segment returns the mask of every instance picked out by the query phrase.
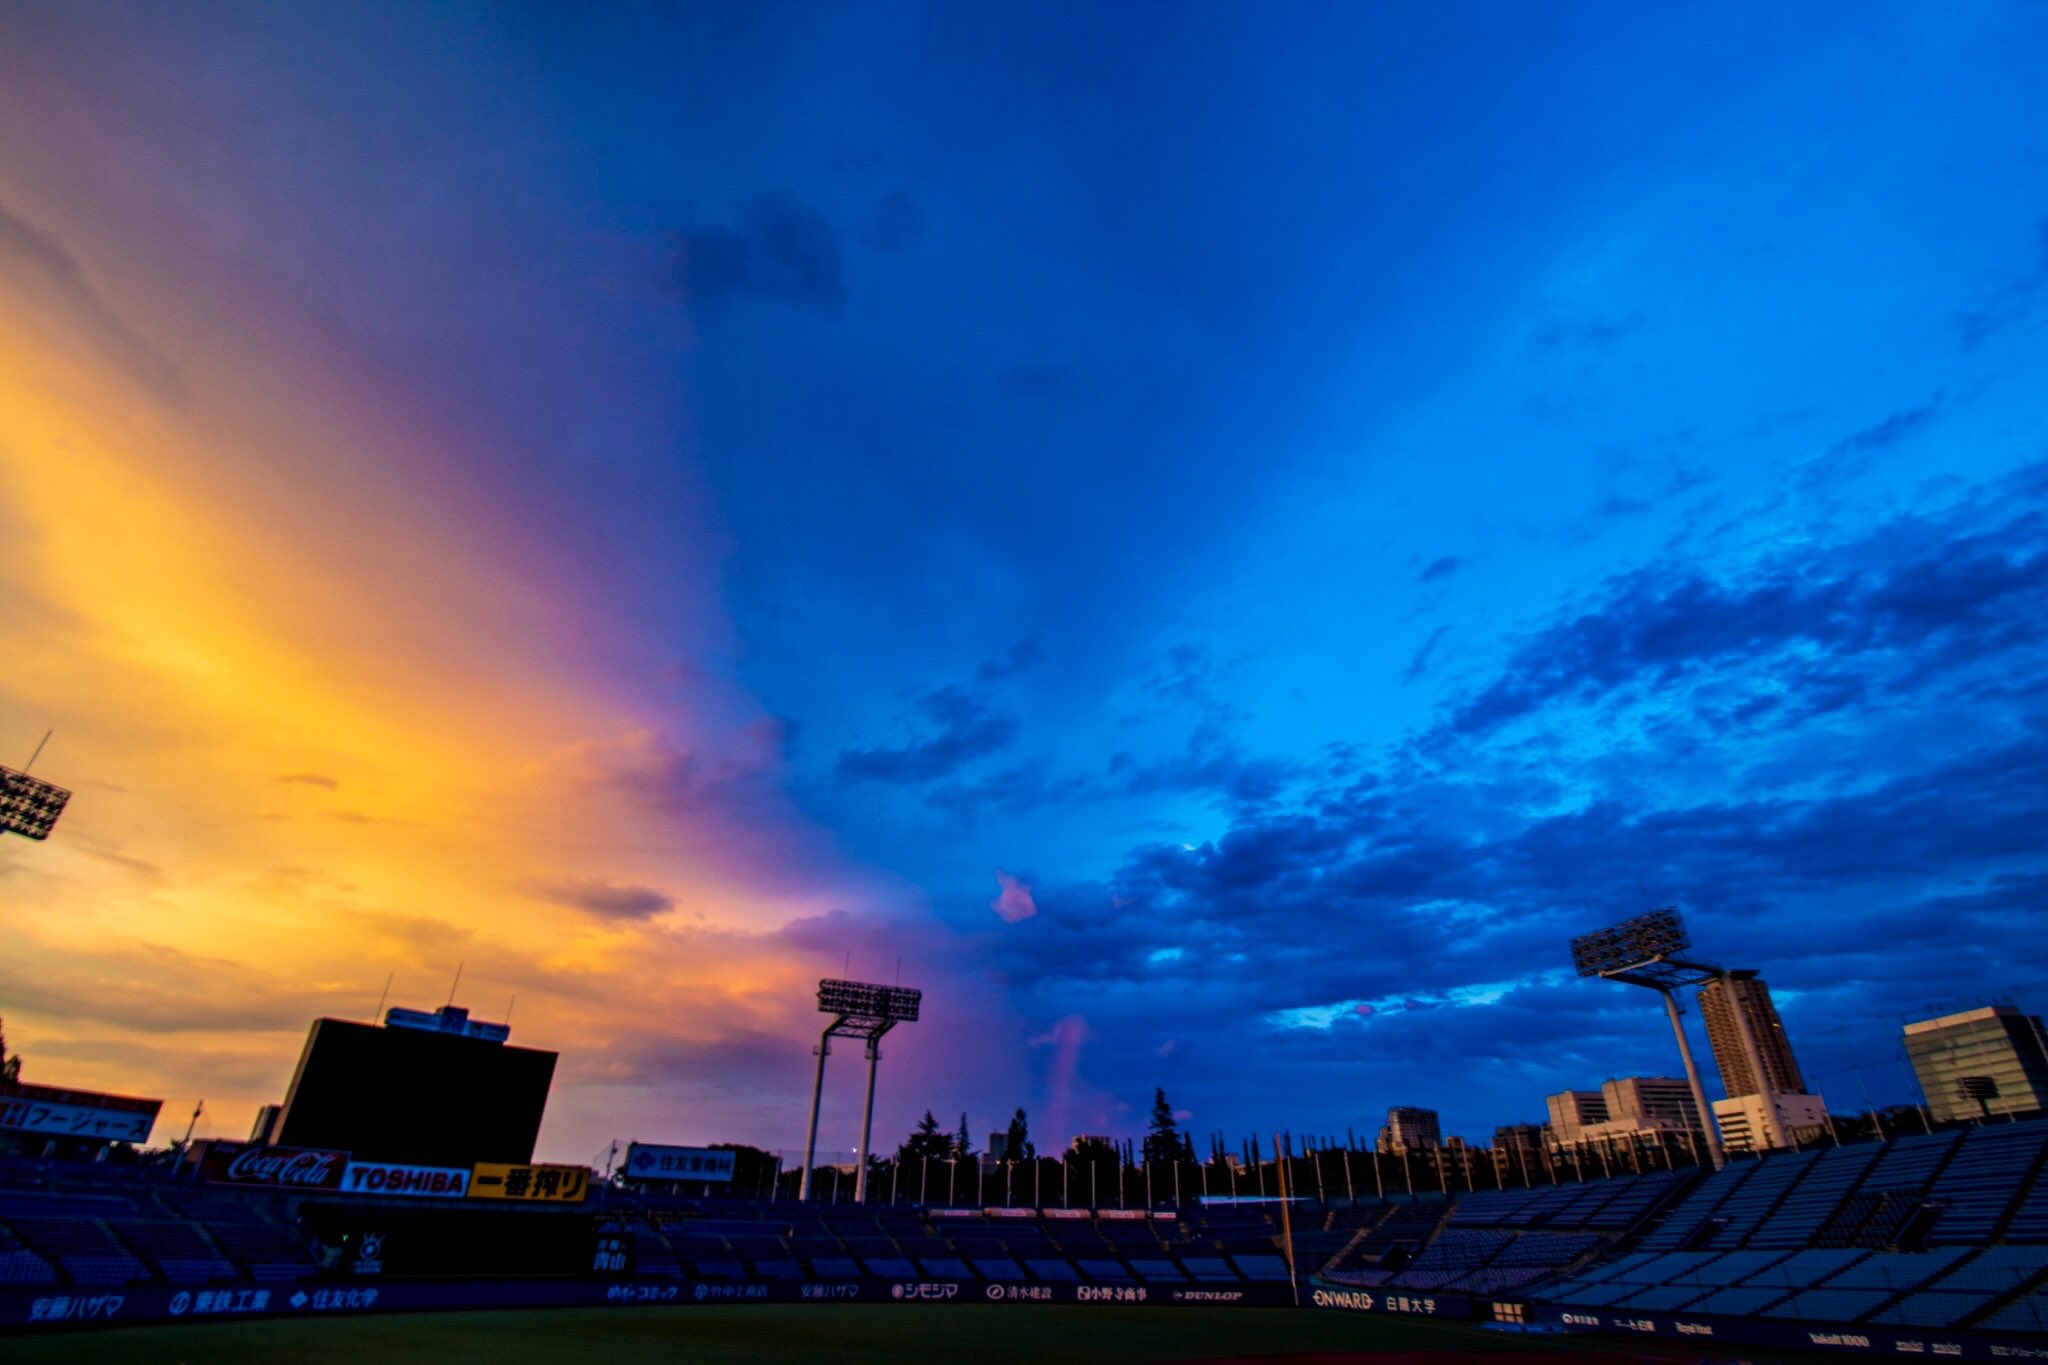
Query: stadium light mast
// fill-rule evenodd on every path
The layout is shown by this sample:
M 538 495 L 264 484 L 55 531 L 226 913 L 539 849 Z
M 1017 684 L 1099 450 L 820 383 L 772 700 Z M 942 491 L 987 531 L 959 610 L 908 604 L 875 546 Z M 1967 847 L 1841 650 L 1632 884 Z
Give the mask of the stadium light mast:
M 1724 1150 L 1701 1084 L 1676 997 L 1677 989 L 1718 978 L 1728 983 L 1739 974 L 1721 968 L 1683 960 L 1680 955 L 1690 947 L 1689 936 L 1676 910 L 1668 907 L 1572 939 L 1569 951 L 1579 976 L 1596 976 L 1656 990 L 1662 995 L 1683 1062 L 1685 1072 L 1714 1167 L 1720 1170 L 1726 1162 Z M 1735 1018 L 1760 1088 L 1765 1127 L 1775 1145 L 1782 1145 L 1775 1098 L 1763 1073 L 1760 1056 L 1742 1010 L 1734 1008 Z
M 921 1001 L 921 990 L 832 979 L 819 981 L 818 1012 L 835 1016 L 822 1032 L 816 1053 L 818 1057 L 798 1199 L 807 1202 L 812 1184 L 819 1114 L 826 1060 L 833 1037 L 851 1037 L 864 1039 L 868 1070 L 854 1200 L 857 1204 L 864 1200 L 880 1038 L 897 1024 L 918 1021 Z
M 24 768 L 18 771 L 0 765 L 0 835 L 11 833 L 39 841 L 47 839 L 71 796 L 70 791 L 30 776 L 28 770 L 40 755 L 50 736 L 47 732 Z

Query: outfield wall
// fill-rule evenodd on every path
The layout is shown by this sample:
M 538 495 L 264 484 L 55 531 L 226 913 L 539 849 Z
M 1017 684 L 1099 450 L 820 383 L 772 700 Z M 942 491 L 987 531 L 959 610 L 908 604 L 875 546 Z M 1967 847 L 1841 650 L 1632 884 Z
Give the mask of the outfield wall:
M 29 1331 L 134 1324 L 281 1318 L 332 1318 L 388 1312 L 655 1306 L 682 1307 L 745 1303 L 896 1303 L 911 1309 L 933 1303 L 1018 1305 L 1111 1303 L 1120 1305 L 1212 1308 L 1292 1306 L 1294 1296 L 1287 1285 L 1191 1286 L 1050 1284 L 939 1280 L 799 1282 L 728 1282 L 628 1279 L 524 1280 L 308 1282 L 259 1287 L 171 1288 L 151 1285 L 112 1290 L 0 1291 L 0 1331 Z

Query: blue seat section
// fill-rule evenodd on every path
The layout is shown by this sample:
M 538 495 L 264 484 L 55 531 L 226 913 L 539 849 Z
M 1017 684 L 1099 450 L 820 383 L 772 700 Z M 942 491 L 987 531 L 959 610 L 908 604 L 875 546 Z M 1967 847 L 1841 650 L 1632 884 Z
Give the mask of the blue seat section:
M 894 1279 L 918 1279 L 920 1273 L 909 1260 L 897 1257 L 867 1256 L 861 1259 L 869 1275 L 877 1278 Z M 964 1265 L 960 1275 L 947 1275 L 936 1269 L 928 1269 L 925 1273 L 934 1278 L 966 1278 Z
M 1226 1261 L 1219 1257 L 1182 1256 L 1181 1264 L 1196 1280 L 1206 1282 L 1236 1282 L 1239 1277 Z
M 1709 1220 L 1717 1225 L 1707 1244 L 1716 1248 L 1731 1248 L 1745 1245 L 1747 1240 L 1775 1210 L 1780 1202 L 1817 1159 L 1819 1151 L 1776 1154 L 1765 1158 L 1751 1175 L 1715 1212 Z
M 1141 1258 L 1130 1261 L 1131 1268 L 1138 1278 L 1150 1283 L 1185 1283 L 1188 1277 L 1176 1263 L 1170 1260 Z
M 1786 1258 L 1786 1252 L 1766 1250 L 1737 1250 L 1726 1253 L 1698 1272 L 1695 1282 L 1719 1286 L 1730 1286 L 1747 1281 Z
M 1634 1181 L 1616 1182 L 1619 1187 L 1613 1196 L 1585 1219 L 1583 1226 L 1594 1229 L 1619 1230 L 1631 1227 L 1654 1207 L 1696 1176 L 1694 1171 L 1648 1172 Z
M 1285 1282 L 1290 1276 L 1285 1262 L 1280 1256 L 1264 1255 L 1232 1255 L 1232 1259 L 1240 1272 L 1247 1280 L 1262 1282 Z
M 1130 1270 L 1119 1261 L 1103 1258 L 1085 1258 L 1077 1261 L 1080 1269 L 1091 1281 L 1129 1283 L 1134 1278 Z
M 1882 1149 L 1872 1142 L 1824 1150 L 1808 1169 L 1801 1181 L 1789 1192 L 1773 1217 L 1750 1236 L 1749 1246 L 1792 1250 L 1810 1245 L 1844 1201 L 1870 1171 Z
M 810 1262 L 814 1272 L 821 1279 L 858 1279 L 863 1277 L 859 1266 L 853 1259 L 844 1257 L 811 1257 Z
M 1063 1259 L 1033 1259 L 1024 1262 L 1025 1267 L 1036 1280 L 1049 1283 L 1072 1283 L 1078 1280 L 1078 1273 L 1072 1265 Z
M 1826 1287 L 1832 1289 L 1872 1289 L 1895 1293 L 1919 1288 L 1952 1266 L 1966 1254 L 1968 1249 L 1950 1247 L 1922 1253 L 1879 1253 L 1849 1267 L 1826 1282 Z
M 1721 1257 L 1721 1253 L 1706 1251 L 1702 1252 L 1668 1252 L 1657 1256 L 1615 1277 L 1616 1281 L 1625 1281 L 1645 1285 L 1658 1285 L 1675 1282 L 1698 1283 L 1703 1272 Z
M 2048 1171 L 2037 1174 L 2021 1199 L 2004 1233 L 2007 1242 L 2048 1242 Z
M 975 1278 L 966 1263 L 959 1259 L 947 1257 L 934 1257 L 921 1261 L 924 1273 L 931 1278 L 965 1280 Z
M 1024 1268 L 1016 1261 L 1006 1256 L 1000 1257 L 977 1256 L 968 1259 L 968 1264 L 978 1277 L 992 1281 L 1010 1281 L 1025 1279 Z
M 1776 1287 L 1783 1292 L 1815 1286 L 1871 1255 L 1867 1250 L 1849 1248 L 1830 1248 L 1799 1251 L 1786 1258 L 1755 1272 L 1741 1283 L 1751 1287 Z
M 2000 1245 L 1986 1248 L 1970 1259 L 1960 1263 L 1929 1283 L 1930 1290 L 1996 1293 L 2005 1293 L 2021 1287 L 2048 1269 L 2048 1247 L 2025 1245 Z
M 1581 1283 L 1590 1283 L 1620 1278 L 1637 1267 L 1658 1257 L 1653 1253 L 1635 1252 L 1609 1263 L 1587 1267 L 1578 1272 L 1573 1278 Z
M 2027 1178 L 2038 1164 L 2048 1140 L 2048 1126 L 2034 1123 L 1986 1126 L 1972 1131 L 1934 1181 L 1929 1199 L 1942 1209 L 1929 1235 L 1929 1243 L 1982 1245 L 1990 1239 L 2016 1203 Z
M 1875 1290 L 1820 1288 L 1795 1292 L 1761 1311 L 1761 1316 L 1772 1318 L 1803 1319 L 1830 1322 L 1852 1322 L 1877 1309 L 1891 1297 L 1888 1292 Z
M 1683 1244 L 1733 1192 L 1739 1189 L 1763 1164 L 1757 1161 L 1734 1162 L 1700 1181 L 1692 1190 L 1643 1240 L 1642 1248 L 1654 1251 L 1675 1249 Z
M 1901 1138 L 1888 1144 L 1860 1188 L 1869 1192 L 1897 1191 L 1916 1192 L 1924 1191 L 1935 1172 L 1945 1163 L 1961 1137 L 1960 1130 L 1944 1130 L 1938 1132 Z
M 1721 1289 L 1709 1294 L 1691 1305 L 1692 1312 L 1733 1316 L 1748 1316 L 1755 1315 L 1787 1293 L 1785 1289 L 1742 1286 Z
M 1602 1245 L 1602 1239 L 1594 1233 L 1557 1233 L 1533 1231 L 1523 1233 L 1512 1239 L 1488 1264 L 1498 1268 L 1564 1266 Z
M 1623 1309 L 1637 1309 L 1651 1311 L 1669 1311 L 1682 1308 L 1705 1294 L 1703 1288 L 1695 1285 L 1662 1285 L 1641 1289 L 1625 1298 L 1614 1301 L 1612 1306 Z
M 1993 1295 L 1928 1291 L 1910 1294 L 1870 1317 L 1869 1321 L 1875 1324 L 1928 1328 L 1945 1328 L 1953 1326 L 1981 1311 L 1991 1302 Z
M 1610 1283 L 1597 1284 L 1569 1281 L 1557 1285 L 1543 1296 L 1550 1301 L 1571 1306 L 1603 1307 L 1640 1290 L 1640 1286 Z

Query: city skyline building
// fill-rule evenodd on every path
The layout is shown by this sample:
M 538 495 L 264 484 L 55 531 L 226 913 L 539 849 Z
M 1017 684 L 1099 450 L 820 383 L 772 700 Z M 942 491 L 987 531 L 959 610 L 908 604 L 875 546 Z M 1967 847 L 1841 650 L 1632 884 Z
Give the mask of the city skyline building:
M 1729 1151 L 1749 1151 L 1770 1150 L 1778 1146 L 1766 1121 L 1764 1097 L 1755 1093 L 1714 1102 L 1712 1106 L 1725 1149 Z M 1778 1131 L 1786 1135 L 1786 1145 L 1796 1145 L 1827 1125 L 1828 1119 L 1824 1101 L 1820 1096 L 1798 1092 L 1779 1092 L 1774 1095 Z
M 1438 1112 L 1432 1109 L 1411 1106 L 1393 1106 L 1388 1109 L 1386 1122 L 1379 1131 L 1376 1146 L 1380 1152 L 1394 1154 L 1422 1151 L 1433 1151 L 1443 1146 L 1440 1118 Z
M 1551 1143 L 1568 1146 L 1582 1140 L 1585 1129 L 1607 1121 L 1608 1115 L 1604 1094 L 1599 1091 L 1583 1091 L 1571 1090 L 1545 1097 L 1550 1120 L 1546 1125 Z
M 1722 976 L 1703 982 L 1698 993 L 1699 1006 L 1726 1096 L 1732 1099 L 1757 1094 L 1767 1087 L 1772 1092 L 1804 1094 L 1807 1088 L 1766 982 L 1757 977 Z M 1738 1009 L 1748 1025 L 1764 1074 L 1761 1086 L 1748 1053 L 1737 1016 Z
M 1903 1028 L 1905 1051 L 1925 1097 L 1929 1116 L 1936 1122 L 2014 1115 L 2048 1108 L 2048 1038 L 2041 1019 L 2008 1004 L 1997 1004 L 1906 1023 Z

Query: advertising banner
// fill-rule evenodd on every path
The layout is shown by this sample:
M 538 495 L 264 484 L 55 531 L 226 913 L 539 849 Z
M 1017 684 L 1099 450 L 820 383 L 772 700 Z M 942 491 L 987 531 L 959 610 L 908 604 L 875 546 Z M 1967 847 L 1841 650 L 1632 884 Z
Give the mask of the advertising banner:
M 736 1153 L 732 1150 L 636 1143 L 629 1145 L 623 1173 L 626 1179 L 635 1180 L 730 1182 L 733 1178 Z
M 478 1163 L 472 1169 L 467 1195 L 476 1199 L 574 1203 L 582 1203 L 589 1191 L 591 1173 L 588 1167 L 570 1165 Z
M 350 1161 L 344 1172 L 341 1188 L 345 1193 L 389 1196 L 458 1198 L 467 1195 L 470 1173 L 466 1169 Z
M 207 1144 L 199 1162 L 200 1179 L 215 1183 L 297 1189 L 339 1190 L 350 1154 L 335 1150 L 297 1148 L 216 1140 Z
M 93 1103 L 64 1102 L 17 1093 L 0 1093 L 0 1131 L 92 1140 L 144 1143 L 148 1140 L 160 1102 L 147 1100 L 148 1110 L 139 1112 L 131 1108 L 112 1108 Z M 89 1098 L 84 1092 L 56 1092 L 72 1097 L 74 1101 Z

